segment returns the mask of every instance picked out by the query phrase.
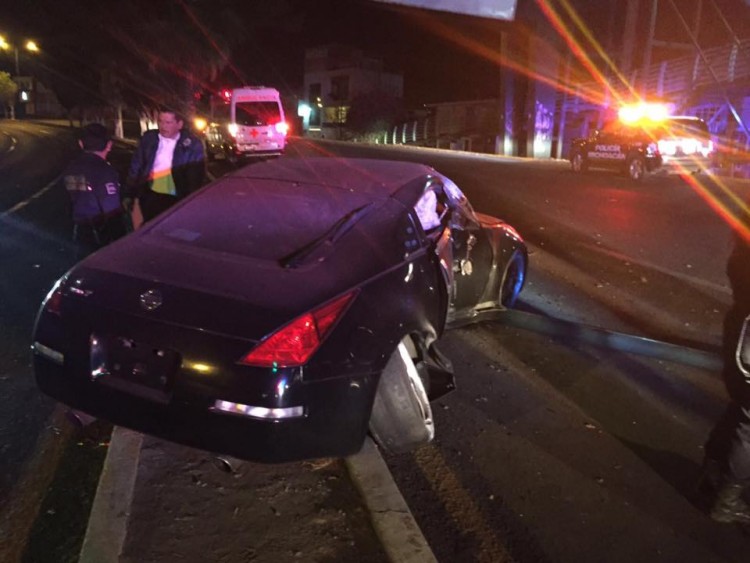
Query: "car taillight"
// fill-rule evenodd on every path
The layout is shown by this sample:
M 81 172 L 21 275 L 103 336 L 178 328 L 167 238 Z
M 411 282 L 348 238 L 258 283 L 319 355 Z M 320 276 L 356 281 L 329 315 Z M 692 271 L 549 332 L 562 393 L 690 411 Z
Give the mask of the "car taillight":
M 240 360 L 241 364 L 263 367 L 292 367 L 304 365 L 320 346 L 335 324 L 344 313 L 355 296 L 355 292 L 350 292 L 310 312 L 303 314 L 264 340 Z
M 275 124 L 275 130 L 279 133 L 284 134 L 282 135 L 287 135 L 289 128 L 288 124 L 286 122 L 282 121 Z

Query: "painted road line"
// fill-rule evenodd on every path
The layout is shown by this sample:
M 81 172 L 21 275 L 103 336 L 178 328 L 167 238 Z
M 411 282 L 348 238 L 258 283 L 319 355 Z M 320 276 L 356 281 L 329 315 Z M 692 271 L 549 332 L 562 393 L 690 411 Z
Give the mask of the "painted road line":
M 398 488 L 383 459 L 371 439 L 367 437 L 360 452 L 344 459 L 352 480 L 363 498 L 370 515 L 373 526 L 390 560 L 394 563 L 436 563 L 437 561 Z
M 90 515 L 87 529 L 78 563 L 117 563 L 124 545 L 127 532 L 127 523 L 133 498 L 143 435 L 120 427 L 115 426 Z M 353 482 L 362 496 L 369 513 L 374 528 L 390 560 L 396 563 L 438 563 L 396 485 L 385 463 L 373 442 L 367 437 L 361 452 L 345 459 L 346 467 Z
M 507 539 L 502 537 L 503 531 L 495 528 L 486 519 L 481 508 L 471 494 L 464 486 L 458 476 L 446 461 L 439 449 L 431 443 L 414 451 L 414 458 L 424 476 L 457 526 L 465 536 L 473 539 L 477 546 L 476 563 L 512 563 L 513 558 L 505 545 Z
M 117 563 L 124 544 L 127 530 L 127 523 L 134 492 L 143 435 L 121 427 L 116 426 L 113 431 L 108 452 L 104 464 L 91 511 L 78 563 Z
M 18 211 L 30 203 L 34 200 L 37 199 L 43 195 L 57 184 L 59 180 L 59 176 L 51 182 L 28 198 L 18 203 L 7 211 L 0 213 L 0 219 L 17 212 Z

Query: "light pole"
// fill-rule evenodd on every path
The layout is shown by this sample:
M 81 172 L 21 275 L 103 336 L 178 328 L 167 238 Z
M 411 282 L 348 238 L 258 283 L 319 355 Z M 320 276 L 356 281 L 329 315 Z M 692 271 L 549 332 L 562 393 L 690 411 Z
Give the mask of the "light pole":
M 17 44 L 11 45 L 4 36 L 0 35 L 0 50 L 10 51 L 13 48 L 15 63 L 15 74 L 17 80 L 20 75 L 19 52 L 19 48 Z M 23 46 L 25 50 L 31 53 L 39 53 L 39 46 L 32 40 L 26 40 Z M 11 105 L 11 119 L 15 119 L 16 107 L 17 102 L 15 100 Z M 28 98 L 22 101 L 24 103 L 28 101 Z M 26 96 L 28 96 L 28 91 L 26 91 Z
M 19 53 L 19 49 L 18 45 L 11 45 L 4 37 L 0 35 L 0 49 L 8 51 L 13 49 L 15 61 L 15 75 L 20 76 Z M 32 40 L 27 40 L 23 46 L 26 51 L 33 53 L 39 53 L 39 46 Z

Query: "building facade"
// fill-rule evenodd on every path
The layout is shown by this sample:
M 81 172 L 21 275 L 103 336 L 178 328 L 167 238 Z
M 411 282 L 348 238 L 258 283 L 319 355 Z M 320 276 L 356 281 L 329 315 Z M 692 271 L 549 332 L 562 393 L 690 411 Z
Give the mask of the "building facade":
M 315 137 L 336 139 L 345 137 L 347 115 L 353 99 L 360 95 L 378 91 L 396 98 L 403 98 L 403 75 L 385 71 L 383 60 L 365 56 L 361 50 L 343 45 L 329 45 L 306 50 L 305 56 L 303 95 L 299 102 L 298 113 L 301 117 L 304 134 Z
M 65 110 L 58 100 L 56 94 L 33 76 L 14 76 L 13 81 L 18 85 L 18 89 L 15 110 L 16 117 L 21 118 L 25 117 L 48 118 L 57 118 L 65 116 Z

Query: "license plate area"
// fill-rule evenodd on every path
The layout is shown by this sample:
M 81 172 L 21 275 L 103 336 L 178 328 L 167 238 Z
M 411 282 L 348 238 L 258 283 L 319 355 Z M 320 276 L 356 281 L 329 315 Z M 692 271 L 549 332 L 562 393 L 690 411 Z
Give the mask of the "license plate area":
M 173 350 L 157 346 L 127 337 L 95 334 L 90 337 L 90 375 L 92 380 L 147 399 L 159 402 L 167 402 L 173 386 L 175 374 L 180 364 L 180 355 Z

